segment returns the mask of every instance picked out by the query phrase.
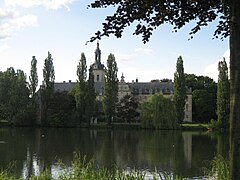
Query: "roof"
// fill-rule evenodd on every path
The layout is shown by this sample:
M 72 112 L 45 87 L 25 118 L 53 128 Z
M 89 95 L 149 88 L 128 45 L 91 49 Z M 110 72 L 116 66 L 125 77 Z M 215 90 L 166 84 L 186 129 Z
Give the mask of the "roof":
M 133 94 L 143 93 L 144 94 L 154 93 L 163 92 L 161 93 L 166 94 L 173 93 L 173 82 L 169 81 L 170 82 L 142 82 L 128 83 L 128 84 L 132 90 Z
M 173 92 L 174 83 L 171 81 L 167 81 L 169 82 L 140 82 L 126 83 L 130 88 L 131 89 L 133 94 L 140 94 L 138 93 L 145 94 L 150 94 L 159 93 L 168 94 L 172 94 Z M 54 86 L 55 91 L 59 91 L 61 92 L 66 91 L 68 92 L 72 90 L 73 88 L 73 87 L 78 83 L 69 81 L 70 82 L 67 82 L 55 83 Z M 97 95 L 102 94 L 104 86 L 104 82 L 96 82 L 94 83 L 95 91 Z M 189 89 L 188 88 L 187 93 L 191 93 L 191 89 Z
M 71 82 L 60 82 L 62 83 L 57 82 L 57 84 L 55 81 L 54 86 L 54 90 L 57 91 L 61 92 L 65 91 L 70 92 L 74 87 L 77 83 L 78 82 L 73 82 L 69 81 Z M 102 93 L 104 87 L 104 83 L 102 82 L 96 82 L 94 83 L 95 91 L 98 94 Z
M 63 92 L 64 91 L 70 92 L 77 83 L 75 82 L 70 82 L 72 81 L 68 82 L 64 82 L 58 83 L 60 82 L 56 83 L 55 81 L 54 86 L 54 90 L 57 91 Z

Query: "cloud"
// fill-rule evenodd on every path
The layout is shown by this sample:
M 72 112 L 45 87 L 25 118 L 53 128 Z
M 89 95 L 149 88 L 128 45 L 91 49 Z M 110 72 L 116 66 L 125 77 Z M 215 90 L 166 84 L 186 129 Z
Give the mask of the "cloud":
M 16 18 L 12 23 L 16 29 L 20 30 L 26 27 L 31 26 L 36 26 L 38 25 L 37 20 L 37 16 L 29 14 L 30 15 L 26 15 Z
M 224 59 L 220 59 L 218 60 L 214 63 L 207 66 L 204 71 L 204 75 L 207 76 L 208 76 L 214 79 L 216 83 L 218 80 L 218 65 L 219 61 L 221 61 Z M 229 69 L 230 57 L 230 51 L 228 48 L 228 50 L 224 52 L 223 56 L 225 59 Z
M 39 6 L 43 6 L 49 9 L 57 9 L 65 7 L 69 12 L 70 9 L 68 5 L 72 3 L 77 0 L 5 0 L 5 4 L 8 6 L 13 7 L 20 6 L 28 8 L 30 7 Z
M 0 8 L 0 20 L 2 21 L 6 19 L 10 19 L 16 17 L 17 16 L 17 12 L 15 10 L 11 9 L 4 9 Z
M 19 16 L 19 15 L 16 10 L 10 9 L 0 9 L 0 40 L 6 39 L 10 37 L 12 37 L 11 36 L 13 32 L 21 30 L 27 27 L 33 26 L 37 26 L 38 25 L 37 21 L 37 17 L 34 15 L 29 14 L 27 15 Z
M 135 52 L 141 53 L 145 55 L 152 55 L 153 51 L 152 49 L 148 48 L 137 48 L 136 47 Z
M 126 54 L 120 53 L 115 52 L 114 54 L 116 61 L 119 61 L 124 62 L 133 60 L 137 55 L 134 53 L 130 54 Z

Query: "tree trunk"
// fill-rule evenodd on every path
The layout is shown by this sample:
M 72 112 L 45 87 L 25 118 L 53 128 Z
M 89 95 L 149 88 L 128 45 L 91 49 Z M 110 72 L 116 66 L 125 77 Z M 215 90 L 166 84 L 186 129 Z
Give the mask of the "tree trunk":
M 230 139 L 230 179 L 235 180 L 239 180 L 240 178 L 240 1 L 238 0 L 231 0 L 230 9 L 231 26 L 230 27 L 230 84 Z

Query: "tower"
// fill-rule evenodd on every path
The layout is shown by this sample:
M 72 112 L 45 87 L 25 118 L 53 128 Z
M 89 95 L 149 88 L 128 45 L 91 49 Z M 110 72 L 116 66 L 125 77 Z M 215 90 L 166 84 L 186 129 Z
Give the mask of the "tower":
M 97 46 L 95 52 L 94 51 L 95 55 L 95 60 L 93 64 L 91 65 L 93 69 L 94 81 L 95 82 L 104 82 L 104 66 L 101 62 L 101 51 L 99 47 L 99 42 L 97 42 Z

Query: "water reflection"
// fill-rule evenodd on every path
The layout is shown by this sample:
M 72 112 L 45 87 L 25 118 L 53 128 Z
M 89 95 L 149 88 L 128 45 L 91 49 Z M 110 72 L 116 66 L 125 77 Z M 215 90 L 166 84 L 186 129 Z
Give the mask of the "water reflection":
M 226 157 L 228 153 L 228 135 L 208 134 L 201 132 L 162 131 L 126 130 L 98 130 L 76 129 L 67 129 L 63 128 L 55 129 L 10 128 L 0 128 L 0 142 L 5 142 L 0 144 L 0 168 L 6 168 L 10 162 L 15 162 L 15 168 L 11 168 L 13 173 L 18 176 L 22 176 L 27 179 L 31 174 L 37 175 L 41 171 L 47 169 L 56 174 L 61 168 L 57 165 L 60 158 L 66 167 L 70 167 L 73 156 L 73 152 L 80 152 L 83 157 L 85 154 L 88 160 L 93 158 L 95 165 L 111 168 L 116 166 L 123 169 L 129 169 L 133 168 L 140 169 L 147 169 L 152 172 L 156 168 L 161 172 L 166 172 L 183 176 L 184 177 L 198 177 L 202 176 L 201 167 L 205 166 L 204 162 L 212 160 L 215 154 L 219 153 Z

